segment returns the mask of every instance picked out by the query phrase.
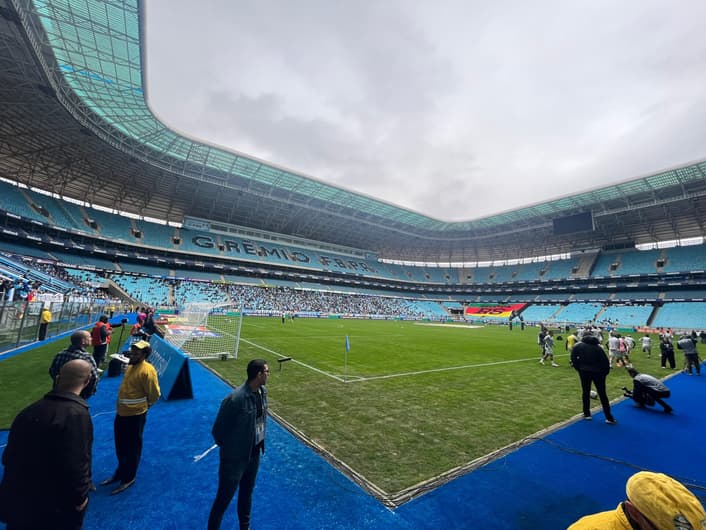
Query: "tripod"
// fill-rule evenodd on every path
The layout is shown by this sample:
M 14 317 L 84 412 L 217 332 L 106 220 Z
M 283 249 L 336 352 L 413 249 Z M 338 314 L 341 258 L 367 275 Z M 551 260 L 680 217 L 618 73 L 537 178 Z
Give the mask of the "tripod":
M 123 333 L 124 333 L 125 325 L 127 324 L 128 320 L 127 318 L 123 318 L 121 324 L 119 338 L 117 343 L 115 349 L 114 353 L 118 353 L 122 343 Z

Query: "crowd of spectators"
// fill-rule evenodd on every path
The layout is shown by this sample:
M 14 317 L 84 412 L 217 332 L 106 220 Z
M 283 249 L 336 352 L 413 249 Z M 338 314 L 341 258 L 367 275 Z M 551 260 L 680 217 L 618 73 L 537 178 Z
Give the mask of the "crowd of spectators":
M 295 313 L 300 312 L 326 312 L 342 314 L 398 316 L 425 317 L 421 311 L 414 309 L 405 299 L 377 296 L 307 290 L 299 290 L 287 287 L 259 287 L 240 285 L 228 285 L 227 294 L 231 301 L 239 303 L 245 308 L 264 311 Z
M 417 318 L 428 316 L 423 309 L 414 306 L 414 302 L 394 297 L 296 289 L 289 287 L 274 287 L 190 281 L 151 277 L 139 277 L 110 273 L 103 276 L 116 282 L 135 300 L 156 307 L 177 308 L 191 302 L 229 303 L 246 309 L 265 312 L 293 314 L 311 312 L 359 315 L 402 316 Z M 70 299 L 101 299 L 108 303 L 121 305 L 117 299 L 91 281 L 51 263 L 40 262 L 26 257 L 21 257 L 23 264 L 54 278 L 70 283 L 73 287 L 64 293 Z M 14 280 L 5 278 L 0 289 L 4 300 L 8 296 L 30 298 L 43 290 L 42 282 L 31 282 L 25 278 Z

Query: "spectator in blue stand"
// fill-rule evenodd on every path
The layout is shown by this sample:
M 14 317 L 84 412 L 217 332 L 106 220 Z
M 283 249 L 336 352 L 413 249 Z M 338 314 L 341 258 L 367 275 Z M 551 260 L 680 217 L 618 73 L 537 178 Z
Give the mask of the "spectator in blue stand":
M 254 359 L 247 364 L 247 381 L 237 388 L 228 396 L 222 402 L 212 430 L 214 440 L 220 449 L 220 455 L 218 489 L 208 520 L 208 530 L 215 530 L 220 528 L 223 516 L 238 488 L 237 512 L 240 530 L 249 530 L 250 526 L 252 495 L 259 466 L 260 456 L 265 450 L 265 431 L 267 411 L 267 397 L 266 385 L 269 374 L 268 364 L 263 359 Z

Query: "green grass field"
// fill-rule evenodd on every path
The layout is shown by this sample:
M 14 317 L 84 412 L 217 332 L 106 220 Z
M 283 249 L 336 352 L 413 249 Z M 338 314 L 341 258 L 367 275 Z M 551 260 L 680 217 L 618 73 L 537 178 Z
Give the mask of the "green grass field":
M 300 319 L 282 325 L 279 319 L 244 318 L 238 360 L 205 362 L 233 384 L 243 383 L 246 361 L 259 356 L 269 361 L 272 372 L 268 386 L 271 410 L 389 495 L 437 476 L 580 413 L 580 386 L 576 372 L 569 366 L 563 340 L 556 343 L 558 368 L 540 365 L 535 329 L 509 331 L 505 326 L 470 327 L 450 324 L 438 325 L 396 321 L 376 321 Z M 657 347 L 650 361 L 641 351 L 633 354 L 636 368 L 659 375 Z M 630 378 L 620 370 L 608 377 L 609 397 L 622 396 L 621 386 L 629 385 Z M 345 335 L 349 336 L 351 348 L 345 365 Z M 292 357 L 279 372 L 277 358 Z M 220 324 L 211 320 L 208 324 L 215 329 Z
M 271 410 L 389 496 L 430 479 L 576 415 L 581 412 L 579 380 L 569 363 L 562 340 L 556 343 L 558 368 L 540 365 L 535 329 L 509 331 L 501 325 L 477 328 L 395 321 L 374 321 L 299 319 L 284 324 L 278 318 L 244 318 L 238 360 L 210 360 L 204 362 L 236 386 L 244 381 L 246 363 L 257 356 L 268 360 L 272 372 L 268 386 Z M 48 344 L 0 363 L 0 428 L 8 428 L 17 412 L 49 389 L 48 369 L 53 357 L 68 341 Z M 633 362 L 639 370 L 659 376 L 667 371 L 660 370 L 656 345 L 650 361 L 640 351 L 633 354 Z M 620 370 L 607 379 L 611 399 L 622 395 L 620 388 L 629 384 L 629 376 Z M 237 318 L 211 319 L 208 325 L 226 335 L 237 326 Z M 346 334 L 350 340 L 348 363 L 344 363 Z M 293 357 L 279 369 L 278 357 Z

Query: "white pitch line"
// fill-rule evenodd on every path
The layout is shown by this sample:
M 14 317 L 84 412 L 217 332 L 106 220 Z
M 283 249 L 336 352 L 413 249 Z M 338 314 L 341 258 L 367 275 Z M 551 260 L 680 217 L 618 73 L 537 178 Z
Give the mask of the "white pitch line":
M 412 376 L 438 372 L 451 371 L 474 368 L 516 363 L 521 362 L 536 361 L 538 357 L 527 358 L 468 365 L 441 368 L 402 373 L 368 377 L 360 376 L 349 376 L 345 379 L 334 375 L 292 358 L 293 362 L 328 377 L 343 383 L 351 383 L 394 378 Z M 243 338 L 241 340 L 255 347 L 279 357 L 286 357 L 286 356 L 263 346 Z M 555 357 L 563 357 L 570 354 L 555 354 Z
M 336 376 L 312 366 L 304 363 L 292 358 L 292 362 L 293 362 L 307 368 L 323 375 L 331 378 L 340 382 L 346 382 L 341 378 Z M 287 356 L 274 351 L 246 339 L 242 338 L 239 339 L 255 347 L 272 354 L 281 357 L 287 357 Z
M 354 381 L 350 380 L 349 382 L 369 381 L 374 380 L 386 379 L 418 375 L 437 372 L 449 371 L 465 369 L 514 363 L 532 361 L 532 360 L 536 361 L 536 357 L 531 358 L 519 359 L 470 365 L 466 365 L 433 369 L 419 371 L 368 377 L 362 377 Z M 560 357 L 569 354 L 555 354 L 555 357 Z

